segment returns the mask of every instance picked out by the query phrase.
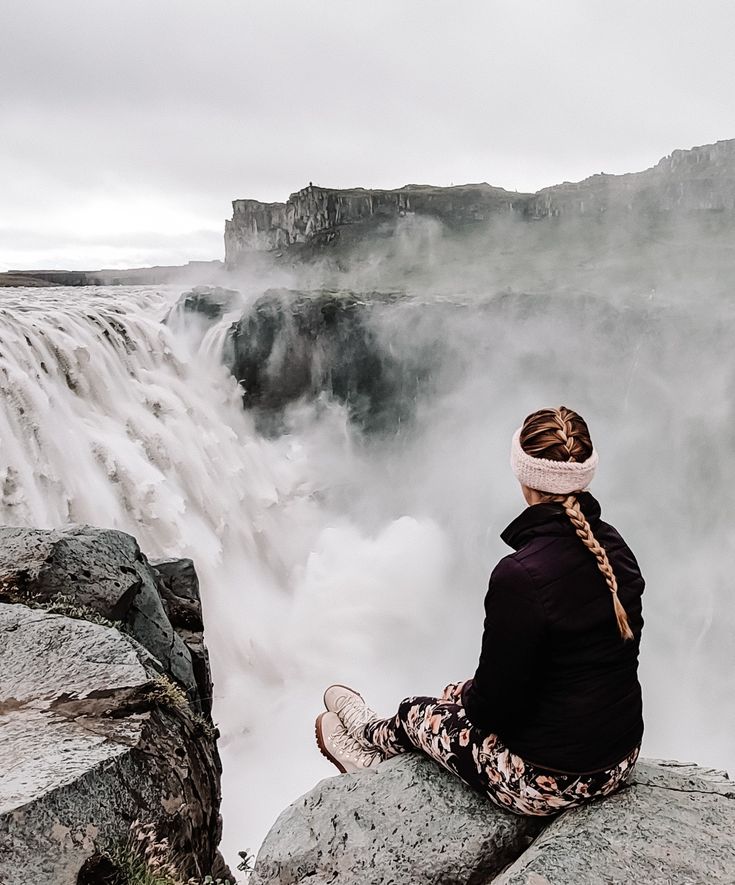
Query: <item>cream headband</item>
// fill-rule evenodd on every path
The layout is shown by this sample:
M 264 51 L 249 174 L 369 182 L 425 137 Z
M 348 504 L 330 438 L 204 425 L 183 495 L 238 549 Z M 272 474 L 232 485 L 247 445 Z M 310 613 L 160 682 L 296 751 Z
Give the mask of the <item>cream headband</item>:
M 594 448 L 589 458 L 583 462 L 559 461 L 531 456 L 522 449 L 520 442 L 520 436 L 522 428 L 518 428 L 512 438 L 510 463 L 514 474 L 521 483 L 535 490 L 556 494 L 568 494 L 585 489 L 592 480 L 598 463 L 598 455 Z

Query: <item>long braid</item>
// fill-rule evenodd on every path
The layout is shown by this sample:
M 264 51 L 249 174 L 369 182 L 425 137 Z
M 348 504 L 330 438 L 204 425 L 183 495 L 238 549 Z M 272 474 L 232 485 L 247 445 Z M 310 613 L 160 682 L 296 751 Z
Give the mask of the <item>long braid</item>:
M 634 638 L 634 634 L 629 624 L 626 612 L 618 596 L 617 581 L 605 550 L 594 536 L 591 527 L 582 512 L 577 497 L 573 494 L 566 497 L 563 503 L 566 514 L 574 526 L 577 535 L 597 559 L 598 566 L 605 579 L 613 598 L 613 605 L 619 630 L 622 637 L 627 640 Z
M 571 417 L 567 415 L 567 411 L 563 406 L 554 410 L 554 418 L 558 426 L 557 434 L 560 438 L 565 448 L 569 454 L 568 460 L 574 460 L 573 456 L 573 452 L 575 440 L 572 423 L 571 422 Z
M 534 456 L 570 461 L 581 461 L 589 457 L 592 447 L 586 423 L 579 415 L 566 407 L 562 406 L 552 409 L 545 409 L 528 416 L 524 422 L 521 443 L 525 451 Z M 593 555 L 612 595 L 614 610 L 619 631 L 623 639 L 628 640 L 634 638 L 625 610 L 618 596 L 617 580 L 606 552 L 594 536 L 590 525 L 582 512 L 575 493 L 567 496 L 547 495 L 543 496 L 548 500 L 562 501 L 566 513 L 573 525 L 578 536 Z

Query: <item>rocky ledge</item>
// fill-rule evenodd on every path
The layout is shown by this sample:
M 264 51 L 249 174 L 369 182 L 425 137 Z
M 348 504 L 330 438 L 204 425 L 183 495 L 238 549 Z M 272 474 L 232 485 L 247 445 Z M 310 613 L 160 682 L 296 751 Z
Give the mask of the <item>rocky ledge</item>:
M 28 882 L 68 885 L 137 881 L 176 882 L 230 876 L 217 848 L 220 837 L 220 765 L 210 708 L 212 691 L 196 575 L 191 560 L 148 561 L 132 536 L 116 531 L 74 526 L 56 532 L 0 526 L 0 885 L 23 885 Z M 158 878 L 140 878 L 150 862 L 161 872 Z
M 410 754 L 387 761 L 375 770 L 326 779 L 280 814 L 259 852 L 250 885 L 389 885 L 559 885 L 692 885 L 735 882 L 735 787 L 724 772 L 674 762 L 640 760 L 632 784 L 611 797 L 565 813 L 552 820 L 516 817 L 495 807 L 425 757 Z

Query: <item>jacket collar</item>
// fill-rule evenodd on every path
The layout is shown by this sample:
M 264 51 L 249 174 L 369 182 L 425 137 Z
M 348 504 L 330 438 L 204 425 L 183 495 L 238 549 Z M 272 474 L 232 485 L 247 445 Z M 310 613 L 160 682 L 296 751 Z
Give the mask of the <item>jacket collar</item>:
M 557 535 L 561 536 L 573 533 L 574 529 L 560 502 L 546 502 L 529 506 L 516 517 L 500 534 L 501 539 L 507 544 L 517 550 L 537 536 Z M 577 495 L 581 510 L 593 529 L 600 518 L 601 510 L 599 503 L 590 492 L 586 491 Z

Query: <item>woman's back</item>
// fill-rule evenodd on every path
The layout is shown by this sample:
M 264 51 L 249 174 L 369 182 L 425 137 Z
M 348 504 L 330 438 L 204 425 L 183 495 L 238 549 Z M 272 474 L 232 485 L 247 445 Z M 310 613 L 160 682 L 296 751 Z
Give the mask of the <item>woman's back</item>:
M 627 642 L 621 638 L 610 603 L 610 594 L 596 561 L 576 534 L 560 503 L 543 503 L 527 508 L 500 536 L 517 551 L 502 560 L 494 570 L 488 593 L 490 635 L 485 640 L 497 644 L 485 664 L 490 669 L 475 676 L 481 687 L 503 676 L 517 689 L 513 702 L 498 702 L 497 694 L 469 693 L 468 717 L 492 718 L 494 729 L 512 751 L 538 765 L 562 771 L 585 772 L 610 767 L 640 742 L 643 730 L 641 691 L 637 676 L 638 654 L 642 625 L 641 596 L 645 585 L 634 556 L 618 532 L 600 519 L 600 505 L 588 491 L 578 495 L 578 501 L 594 535 L 606 551 L 617 580 L 618 592 L 635 637 Z M 514 619 L 514 612 L 523 621 L 501 638 L 491 625 Z M 501 665 L 496 662 L 500 654 L 505 658 Z M 493 600 L 494 587 L 501 588 Z M 526 636 L 518 637 L 519 627 Z M 478 705 L 489 708 L 478 712 Z

